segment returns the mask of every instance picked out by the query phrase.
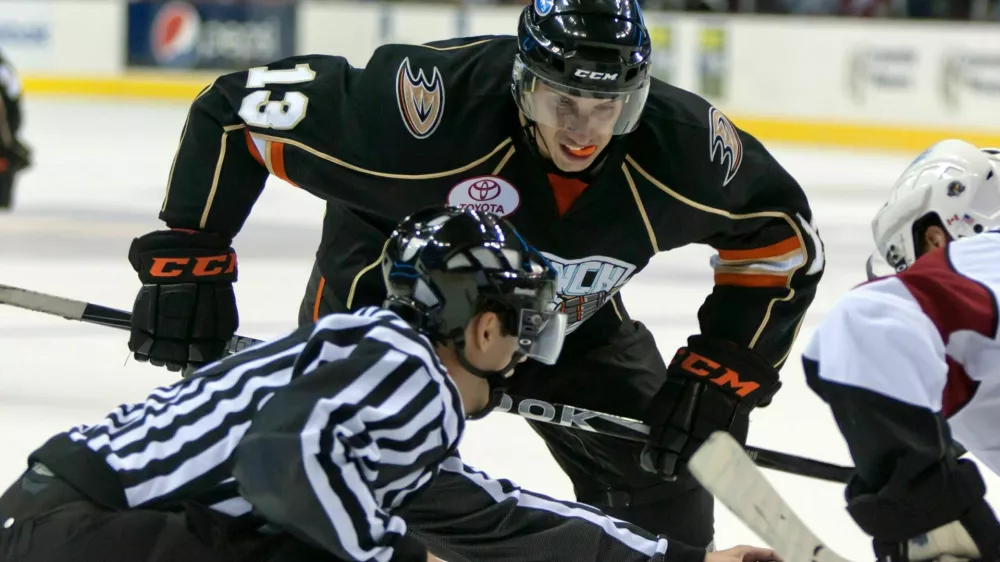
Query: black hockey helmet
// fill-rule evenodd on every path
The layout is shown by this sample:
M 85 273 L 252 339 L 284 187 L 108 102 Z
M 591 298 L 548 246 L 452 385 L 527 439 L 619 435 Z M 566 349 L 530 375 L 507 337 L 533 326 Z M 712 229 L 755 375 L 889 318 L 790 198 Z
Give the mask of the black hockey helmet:
M 651 65 L 651 43 L 637 0 L 535 0 L 522 11 L 518 24 L 519 51 L 514 60 L 512 89 L 517 105 L 530 121 L 570 129 L 568 123 L 579 111 L 567 96 L 594 98 L 615 102 L 598 106 L 586 116 L 591 125 L 609 127 L 614 135 L 629 133 L 637 127 L 648 93 Z
M 454 341 L 464 367 L 472 373 L 487 379 L 495 386 L 501 383 L 496 377 L 506 375 L 522 357 L 529 357 L 546 364 L 553 364 L 561 351 L 567 320 L 565 315 L 554 310 L 557 286 L 557 272 L 543 255 L 525 242 L 519 233 L 505 220 L 493 214 L 446 206 L 437 206 L 418 211 L 404 220 L 391 235 L 382 262 L 383 275 L 387 290 L 385 305 L 434 342 Z M 464 356 L 464 336 L 467 325 L 474 316 L 484 310 L 498 313 L 507 333 L 518 337 L 518 351 L 512 363 L 501 372 L 484 372 L 469 365 Z

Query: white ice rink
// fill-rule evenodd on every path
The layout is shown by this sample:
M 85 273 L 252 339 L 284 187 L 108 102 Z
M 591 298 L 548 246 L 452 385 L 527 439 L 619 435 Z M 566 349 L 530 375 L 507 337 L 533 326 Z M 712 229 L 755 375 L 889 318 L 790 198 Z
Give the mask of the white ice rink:
M 182 104 L 34 99 L 26 104 L 26 136 L 36 150 L 37 164 L 20 182 L 15 212 L 0 215 L 0 282 L 126 309 L 130 308 L 139 283 L 125 256 L 131 238 L 161 226 L 156 217 L 187 107 Z M 129 361 L 126 333 L 0 306 L 0 490 L 24 469 L 26 455 L 51 435 L 75 425 L 100 420 L 114 405 L 143 397 L 153 387 L 171 382 L 169 372 Z M 815 326 L 839 295 L 864 278 L 864 262 L 871 248 L 869 222 L 893 181 L 914 155 L 868 155 L 826 152 L 774 146 L 773 153 L 807 189 L 826 248 L 827 271 L 783 375 L 784 386 L 773 405 L 754 414 L 749 443 L 838 463 L 851 462 L 825 405 L 806 388 L 798 357 Z M 236 287 L 241 316 L 240 333 L 257 337 L 275 336 L 293 327 L 319 233 L 323 207 L 320 201 L 285 184 L 270 183 L 244 231 L 235 241 L 242 271 Z M 697 328 L 696 309 L 713 284 L 707 248 L 691 247 L 661 256 L 623 291 L 632 314 L 649 325 L 667 357 Z M 495 476 L 509 478 L 524 487 L 562 498 L 571 498 L 571 488 L 539 440 L 521 419 L 503 413 L 472 424 L 461 448 L 467 462 Z M 845 515 L 841 486 L 770 472 L 773 482 L 807 523 L 836 550 L 857 560 L 871 559 L 868 542 Z M 717 544 L 722 548 L 756 539 L 721 506 L 717 510 Z M 993 505 L 1000 505 L 1000 481 L 990 473 Z

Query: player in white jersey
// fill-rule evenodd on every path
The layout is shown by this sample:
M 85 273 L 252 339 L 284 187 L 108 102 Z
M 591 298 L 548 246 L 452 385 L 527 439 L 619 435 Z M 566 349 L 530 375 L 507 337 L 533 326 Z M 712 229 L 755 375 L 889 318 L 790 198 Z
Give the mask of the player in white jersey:
M 809 384 L 830 406 L 857 466 L 857 474 L 847 486 L 848 512 L 872 540 L 878 560 L 900 562 L 948 558 L 1000 561 L 1000 524 L 984 498 L 986 489 L 976 465 L 954 455 L 956 439 L 994 471 L 1000 470 L 1000 350 L 997 295 L 1000 290 L 1000 219 L 1000 151 L 977 148 L 960 140 L 947 140 L 930 147 L 908 167 L 894 186 L 889 200 L 872 221 L 878 256 L 895 270 L 894 274 L 869 280 L 843 297 L 818 327 L 802 356 Z

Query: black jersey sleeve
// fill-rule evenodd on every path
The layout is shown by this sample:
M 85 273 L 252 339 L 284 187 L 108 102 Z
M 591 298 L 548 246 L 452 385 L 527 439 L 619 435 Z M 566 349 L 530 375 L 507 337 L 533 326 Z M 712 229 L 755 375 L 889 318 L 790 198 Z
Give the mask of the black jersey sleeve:
M 506 479 L 496 479 L 466 464 L 456 455 L 445 460 L 433 486 L 410 508 L 402 512 L 412 531 L 433 552 L 448 561 L 513 562 L 528 559 L 573 562 L 603 561 L 608 562 L 703 562 L 706 550 L 654 535 L 624 521 L 612 518 L 590 506 L 556 499 L 524 489 Z
M 407 191 L 393 191 L 392 179 L 432 177 L 482 156 L 477 142 L 454 143 L 455 135 L 474 136 L 468 124 L 476 122 L 476 129 L 492 130 L 491 120 L 481 117 L 482 102 L 489 106 L 498 94 L 484 90 L 485 77 L 494 77 L 494 61 L 512 49 L 511 41 L 495 41 L 488 37 L 456 40 L 461 45 L 385 45 L 376 50 L 364 68 L 353 68 L 343 56 L 313 55 L 290 57 L 265 66 L 221 76 L 195 99 L 188 116 L 172 168 L 160 217 L 169 227 L 212 231 L 232 237 L 241 229 L 270 174 L 326 200 L 333 200 L 381 216 L 404 217 L 414 209 L 413 197 L 399 197 Z
M 329 56 L 304 56 L 285 59 L 269 65 L 221 76 L 197 96 L 190 109 L 170 175 L 160 217 L 169 227 L 212 231 L 232 237 L 240 230 L 270 174 L 291 182 L 284 164 L 285 148 L 289 144 L 327 149 L 352 133 L 351 97 L 357 95 L 350 86 L 353 77 L 361 71 L 352 68 L 344 58 Z M 330 195 L 320 188 L 321 195 Z
M 702 334 L 747 346 L 772 365 L 779 368 L 786 360 L 802 320 L 813 299 L 824 268 L 823 245 L 812 220 L 812 213 L 802 188 L 757 141 L 741 132 L 745 170 L 740 170 L 724 188 L 720 208 L 713 211 L 714 232 L 703 241 L 718 251 L 712 260 L 715 286 L 698 313 Z M 719 174 L 732 172 L 723 166 Z
M 785 362 L 803 317 L 813 299 L 824 268 L 823 249 L 804 190 L 756 138 L 736 126 L 725 114 L 695 94 L 654 81 L 647 109 L 649 125 L 636 131 L 649 140 L 631 150 L 633 158 L 628 164 L 657 187 L 645 197 L 655 240 L 674 240 L 674 244 L 699 243 L 713 247 L 714 286 L 698 313 L 701 334 L 711 339 L 731 342 L 748 349 L 777 369 Z

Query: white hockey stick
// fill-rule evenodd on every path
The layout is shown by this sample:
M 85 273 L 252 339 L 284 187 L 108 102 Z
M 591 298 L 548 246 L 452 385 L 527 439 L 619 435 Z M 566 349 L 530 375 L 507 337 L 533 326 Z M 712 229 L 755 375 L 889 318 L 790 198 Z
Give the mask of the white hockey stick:
M 774 550 L 786 562 L 851 562 L 829 549 L 817 536 L 813 534 L 790 508 L 746 453 L 741 445 L 728 433 L 716 431 L 692 457 L 688 465 L 691 472 L 699 482 Z

